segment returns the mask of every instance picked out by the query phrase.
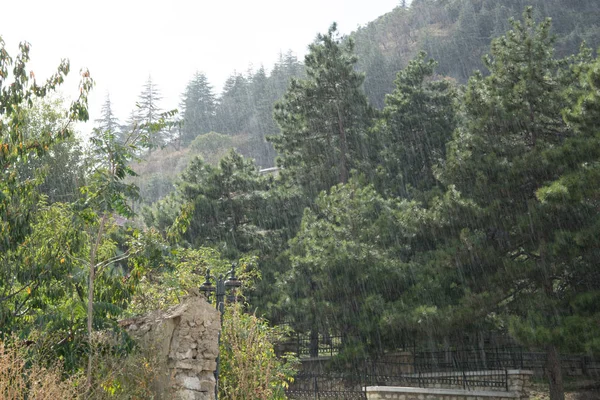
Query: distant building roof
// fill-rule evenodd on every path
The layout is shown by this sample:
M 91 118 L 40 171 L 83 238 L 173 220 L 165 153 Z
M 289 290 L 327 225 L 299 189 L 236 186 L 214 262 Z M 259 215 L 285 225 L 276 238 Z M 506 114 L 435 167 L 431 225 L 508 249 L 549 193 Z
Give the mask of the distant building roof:
M 277 174 L 279 170 L 279 168 L 277 167 L 270 167 L 272 168 L 268 168 L 259 170 L 259 173 L 264 174 Z

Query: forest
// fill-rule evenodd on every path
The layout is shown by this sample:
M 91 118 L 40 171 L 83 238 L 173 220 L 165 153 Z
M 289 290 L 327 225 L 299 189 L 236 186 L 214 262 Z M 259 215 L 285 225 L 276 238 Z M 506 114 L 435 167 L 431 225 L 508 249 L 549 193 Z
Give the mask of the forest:
M 183 296 L 201 286 L 207 268 L 224 274 L 235 261 L 243 278 L 246 314 L 233 313 L 233 321 L 247 328 L 250 319 L 273 333 L 264 337 L 269 346 L 289 332 L 304 336 L 316 348 L 323 337 L 341 336 L 343 345 L 335 361 L 350 364 L 403 348 L 408 343 L 432 349 L 487 340 L 503 340 L 545 353 L 550 400 L 566 399 L 560 354 L 600 355 L 600 57 L 600 5 L 594 0 L 548 1 L 414 0 L 343 37 L 334 23 L 313 40 L 302 63 L 289 51 L 271 68 L 232 74 L 218 95 L 204 74 L 196 73 L 183 91 L 180 110 L 162 110 L 159 85 L 149 77 L 128 122 L 116 119 L 108 96 L 87 142 L 76 131 L 77 122 L 89 120 L 87 97 L 95 84 L 89 72 L 82 70 L 79 97 L 69 105 L 54 95 L 71 69 L 66 61 L 41 85 L 29 71 L 29 43 L 22 43 L 11 57 L 0 37 L 0 235 L 0 372 L 0 397 L 9 399 L 36 398 L 33 382 L 19 383 L 31 393 L 20 398 L 15 383 L 25 375 L 22 370 L 48 371 L 48 386 L 68 393 L 59 398 L 152 398 L 145 384 L 154 371 L 117 324 L 121 319 L 177 304 Z M 293 380 L 292 361 L 281 360 L 261 398 L 281 400 L 286 382 Z M 222 398 L 254 398 L 224 391 Z

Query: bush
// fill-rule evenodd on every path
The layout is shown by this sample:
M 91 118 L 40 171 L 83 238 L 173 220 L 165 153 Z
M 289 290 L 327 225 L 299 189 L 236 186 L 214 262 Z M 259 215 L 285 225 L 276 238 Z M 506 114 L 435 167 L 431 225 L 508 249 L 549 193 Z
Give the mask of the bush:
M 190 143 L 190 148 L 193 154 L 200 155 L 204 161 L 212 165 L 217 165 L 219 160 L 227 154 L 230 149 L 234 147 L 232 137 L 214 132 L 207 133 L 198 136 Z
M 158 390 L 160 385 L 157 384 L 161 367 L 152 356 L 133 350 L 129 354 L 116 352 L 114 343 L 108 343 L 104 334 L 104 338 L 96 338 L 97 346 L 94 350 L 93 382 L 91 390 L 86 390 L 85 376 L 81 373 L 75 373 L 65 378 L 65 373 L 62 364 L 58 363 L 45 367 L 41 361 L 31 357 L 31 349 L 18 345 L 19 341 L 15 339 L 11 344 L 0 342 L 0 399 L 5 400 L 133 400 L 147 400 L 164 398 Z
M 161 369 L 166 368 L 151 354 L 134 349 L 128 354 L 121 355 L 103 351 L 99 347 L 96 351 L 97 355 L 94 359 L 93 374 L 93 387 L 85 399 L 96 400 L 149 400 L 166 398 L 160 391 L 166 388 L 160 383 Z
M 66 400 L 83 398 L 84 379 L 82 375 L 77 374 L 66 379 L 62 378 L 63 372 L 62 365 L 58 364 L 48 367 L 43 367 L 36 364 L 29 367 L 22 347 L 16 344 L 10 345 L 0 341 L 0 398 L 4 400 Z
M 221 336 L 219 389 L 220 397 L 232 400 L 275 400 L 286 399 L 285 390 L 293 380 L 297 359 L 290 355 L 284 358 L 277 357 L 274 350 L 274 344 L 284 339 L 288 331 L 281 327 L 270 327 L 266 320 L 259 318 L 254 315 L 245 314 L 238 303 L 227 308 Z

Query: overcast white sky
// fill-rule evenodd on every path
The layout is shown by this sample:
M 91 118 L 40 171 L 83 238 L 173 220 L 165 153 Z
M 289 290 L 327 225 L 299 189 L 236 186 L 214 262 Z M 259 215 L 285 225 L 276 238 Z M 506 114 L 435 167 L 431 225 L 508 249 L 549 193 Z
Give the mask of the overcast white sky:
M 97 85 L 90 99 L 90 114 L 92 120 L 98 117 L 104 97 L 109 93 L 117 116 L 124 121 L 135 106 L 136 99 L 149 74 L 162 92 L 164 110 L 177 107 L 182 92 L 196 70 L 206 73 L 218 94 L 224 82 L 234 70 L 245 72 L 251 64 L 257 67 L 262 64 L 269 70 L 281 51 L 293 50 L 302 60 L 308 45 L 319 32 L 325 32 L 334 20 L 342 33 L 348 33 L 398 6 L 399 0 L 176 0 L 166 1 L 144 0 L 30 0 L 26 2 L 1 0 L 0 32 L 11 55 L 15 55 L 18 42 L 25 40 L 31 43 L 31 66 L 39 79 L 45 79 L 57 66 L 61 58 L 70 58 L 72 70 L 66 91 L 71 94 L 76 92 L 78 71 L 83 67 L 88 67 Z

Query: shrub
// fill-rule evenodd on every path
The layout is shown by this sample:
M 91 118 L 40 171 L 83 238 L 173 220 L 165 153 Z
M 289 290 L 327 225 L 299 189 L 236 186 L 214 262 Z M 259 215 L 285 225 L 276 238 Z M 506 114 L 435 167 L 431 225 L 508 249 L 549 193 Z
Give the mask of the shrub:
M 45 367 L 35 364 L 29 367 L 22 347 L 17 344 L 9 345 L 0 341 L 0 398 L 4 400 L 66 400 L 83 398 L 83 388 L 84 380 L 82 375 L 76 374 L 66 379 L 62 378 L 63 372 L 62 366 L 58 363 L 49 367 Z
M 288 332 L 284 327 L 270 327 L 266 321 L 254 315 L 243 313 L 241 305 L 235 304 L 227 308 L 221 336 L 219 389 L 220 397 L 232 400 L 275 400 L 286 399 L 285 390 L 292 381 L 298 360 L 290 355 L 284 358 L 277 357 L 274 348 L 274 344 L 282 340 Z

